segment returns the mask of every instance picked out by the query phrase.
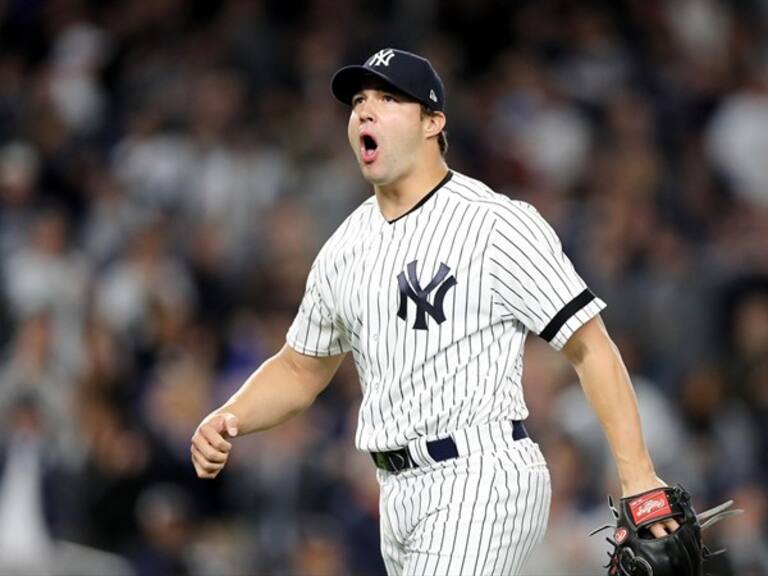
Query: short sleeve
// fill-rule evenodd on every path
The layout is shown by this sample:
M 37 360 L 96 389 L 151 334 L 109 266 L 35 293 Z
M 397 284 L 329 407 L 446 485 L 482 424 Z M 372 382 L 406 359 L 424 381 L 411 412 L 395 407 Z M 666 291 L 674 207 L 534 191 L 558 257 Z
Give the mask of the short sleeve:
M 286 341 L 293 349 L 302 354 L 316 357 L 337 355 L 349 351 L 350 346 L 344 332 L 337 323 L 337 316 L 334 310 L 328 279 L 323 274 L 319 256 L 310 270 L 307 281 L 305 292 L 297 314 L 287 333 Z
M 488 253 L 491 282 L 495 307 L 499 307 L 502 317 L 514 317 L 545 340 L 556 350 L 560 350 L 576 330 L 602 310 L 606 305 L 590 291 L 562 249 L 561 242 L 552 228 L 531 205 L 521 202 L 509 202 L 497 211 L 489 241 Z

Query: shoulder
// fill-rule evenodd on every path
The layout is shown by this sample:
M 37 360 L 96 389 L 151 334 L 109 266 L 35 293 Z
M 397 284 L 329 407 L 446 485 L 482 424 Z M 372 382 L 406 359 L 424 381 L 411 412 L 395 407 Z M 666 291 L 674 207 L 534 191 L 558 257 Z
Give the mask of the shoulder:
M 345 258 L 345 254 L 351 253 L 365 236 L 365 232 L 371 229 L 373 220 L 376 215 L 374 210 L 378 210 L 374 196 L 370 196 L 348 215 L 326 241 L 316 257 L 314 265 L 331 265 Z
M 454 175 L 448 185 L 452 193 L 452 198 L 456 201 L 476 208 L 488 212 L 502 228 L 509 227 L 523 230 L 527 227 L 547 227 L 546 222 L 535 207 L 529 203 L 521 200 L 517 200 L 496 192 L 484 182 L 454 171 Z
M 370 196 L 346 217 L 329 238 L 326 244 L 335 242 L 358 236 L 360 230 L 369 228 L 375 215 L 374 211 L 377 207 L 376 203 L 375 196 Z

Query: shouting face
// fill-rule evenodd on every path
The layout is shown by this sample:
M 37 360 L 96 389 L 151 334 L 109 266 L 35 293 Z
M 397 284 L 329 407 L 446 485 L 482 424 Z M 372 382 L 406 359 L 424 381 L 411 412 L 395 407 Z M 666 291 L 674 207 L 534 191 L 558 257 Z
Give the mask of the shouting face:
M 351 112 L 348 127 L 348 138 L 364 177 L 374 185 L 388 185 L 409 175 L 413 170 L 422 156 L 426 141 L 425 128 L 420 104 L 383 85 L 379 86 L 372 85 L 363 88 L 353 96 Z

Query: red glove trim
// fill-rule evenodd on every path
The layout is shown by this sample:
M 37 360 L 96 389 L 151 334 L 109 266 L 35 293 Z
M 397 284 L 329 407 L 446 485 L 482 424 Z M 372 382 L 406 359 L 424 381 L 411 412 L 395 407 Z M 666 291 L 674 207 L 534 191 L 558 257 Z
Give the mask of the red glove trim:
M 634 522 L 636 526 L 640 526 L 658 518 L 671 516 L 672 512 L 666 493 L 662 488 L 642 495 L 634 499 L 629 502 L 629 508 Z

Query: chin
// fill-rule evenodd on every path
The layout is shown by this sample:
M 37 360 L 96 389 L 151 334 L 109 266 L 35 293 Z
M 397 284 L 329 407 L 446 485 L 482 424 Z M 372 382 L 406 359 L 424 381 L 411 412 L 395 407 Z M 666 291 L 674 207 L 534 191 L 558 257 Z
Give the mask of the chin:
M 361 167 L 361 173 L 365 180 L 371 184 L 380 185 L 387 184 L 389 180 L 386 175 L 382 173 L 381 169 L 377 169 L 377 167 L 362 164 Z

